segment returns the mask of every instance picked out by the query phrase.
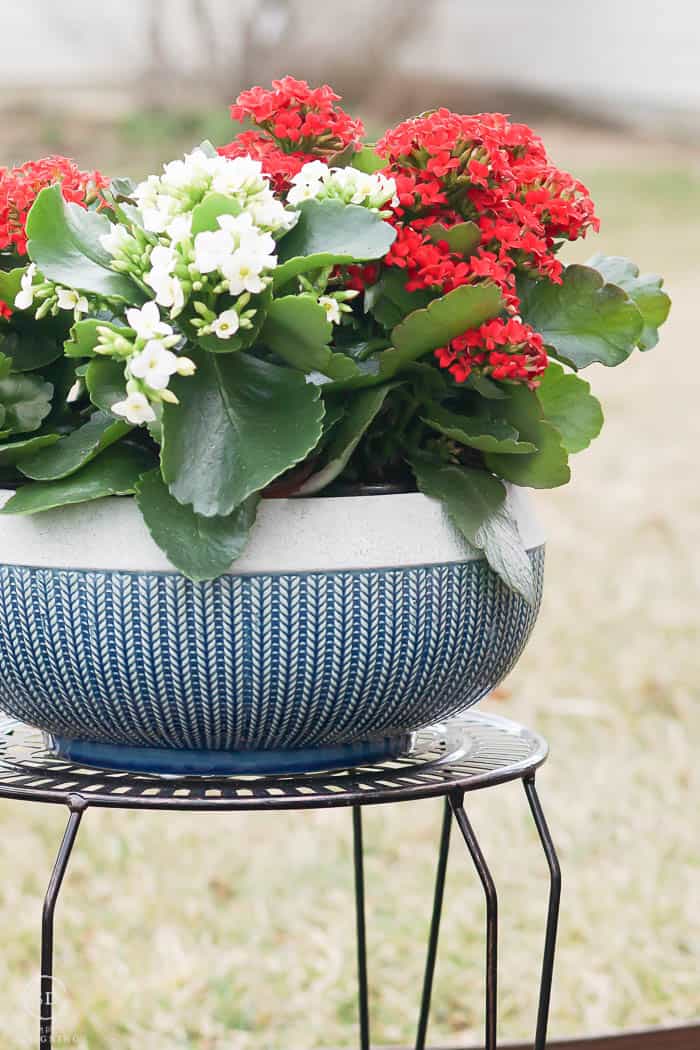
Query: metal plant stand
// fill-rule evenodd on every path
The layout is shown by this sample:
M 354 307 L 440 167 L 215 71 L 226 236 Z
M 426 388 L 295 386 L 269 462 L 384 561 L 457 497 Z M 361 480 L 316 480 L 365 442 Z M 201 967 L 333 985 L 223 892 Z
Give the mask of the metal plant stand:
M 534 1050 L 545 1049 L 561 884 L 560 869 L 535 786 L 535 773 L 547 756 L 547 743 L 534 732 L 504 719 L 469 712 L 463 717 L 420 732 L 412 755 L 349 770 L 282 777 L 165 777 L 79 767 L 46 753 L 41 733 L 12 719 L 0 719 L 0 797 L 66 805 L 70 814 L 44 900 L 41 951 L 40 1050 L 52 1050 L 52 999 L 55 908 L 82 818 L 90 807 L 171 811 L 291 810 L 333 807 L 351 807 L 353 824 L 360 1037 L 360 1050 L 371 1050 L 366 943 L 362 829 L 362 806 L 442 796 L 445 802 L 425 972 L 415 1049 L 425 1049 L 452 824 L 457 823 L 484 890 L 486 905 L 486 959 L 485 1050 L 495 1050 L 497 1043 L 497 893 L 494 881 L 463 805 L 465 793 L 521 779 L 549 868 L 550 884 Z

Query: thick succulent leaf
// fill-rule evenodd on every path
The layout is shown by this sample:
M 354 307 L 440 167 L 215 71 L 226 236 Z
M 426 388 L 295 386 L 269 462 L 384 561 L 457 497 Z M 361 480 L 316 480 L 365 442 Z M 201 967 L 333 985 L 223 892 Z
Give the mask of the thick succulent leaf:
M 418 309 L 426 307 L 436 296 L 424 288 L 410 293 L 406 288 L 406 272 L 396 267 L 385 268 L 376 283 L 365 290 L 364 297 L 365 312 L 370 312 L 380 324 L 389 329 L 394 328 L 409 314 Z
M 584 450 L 600 432 L 604 421 L 603 411 L 599 401 L 590 392 L 590 384 L 576 375 L 566 372 L 563 366 L 551 360 L 537 388 L 537 396 L 543 410 L 545 419 L 559 431 L 563 445 L 567 452 L 574 453 Z
M 449 246 L 450 250 L 465 257 L 471 256 L 480 244 L 481 238 L 481 231 L 477 224 L 472 222 L 463 222 L 448 228 L 440 223 L 436 223 L 429 227 L 426 232 L 435 243 L 445 241 Z
M 499 403 L 499 413 L 518 431 L 520 440 L 532 442 L 537 448 L 537 452 L 521 455 L 504 455 L 500 453 L 485 453 L 486 466 L 495 474 L 522 486 L 537 488 L 551 488 L 566 484 L 570 479 L 567 452 L 559 431 L 549 422 L 544 419 L 543 410 L 536 393 L 525 386 L 513 384 L 508 399 Z
M 490 565 L 511 589 L 522 596 L 528 604 L 535 605 L 536 589 L 532 566 L 519 534 L 517 524 L 509 509 L 505 487 L 501 481 L 484 471 L 440 463 L 425 455 L 416 454 L 410 460 L 420 491 L 443 502 L 452 521 L 470 544 L 477 549 L 483 551 Z
M 309 382 L 297 371 L 280 367 L 245 354 L 217 355 L 197 351 L 192 354 L 198 369 L 193 377 L 173 380 L 172 389 L 180 396 L 181 404 L 164 406 L 161 463 L 163 475 L 171 493 L 178 502 L 191 505 L 196 513 L 206 516 L 227 516 L 250 496 L 306 457 L 322 436 L 323 405 L 320 399 L 320 388 Z
M 57 336 L 57 324 L 50 321 L 38 321 L 16 314 L 12 320 L 12 327 L 0 333 L 0 348 L 4 354 L 12 359 L 12 371 L 17 372 L 29 372 L 46 367 L 58 359 L 62 354 L 61 337 Z
M 450 438 L 462 444 L 486 452 L 497 452 L 505 454 L 523 454 L 535 452 L 537 447 L 530 442 L 519 440 L 518 431 L 504 420 L 492 419 L 487 416 L 464 416 L 433 405 L 426 408 L 423 420 L 427 425 Z
M 395 239 L 396 231 L 377 214 L 361 206 L 346 205 L 336 200 L 308 200 L 301 205 L 299 219 L 295 227 L 279 241 L 278 266 L 274 274 L 274 284 L 278 289 L 299 274 L 333 265 L 368 261 L 383 258 Z
M 333 383 L 332 390 L 343 390 L 373 386 L 394 378 L 421 357 L 471 328 L 476 327 L 498 314 L 504 305 L 496 285 L 485 284 L 478 286 L 461 286 L 441 297 L 434 299 L 425 307 L 412 312 L 394 328 L 391 334 L 393 346 L 362 362 L 362 375 Z
M 385 352 L 389 355 L 393 355 L 402 362 L 415 359 L 437 348 L 444 346 L 454 338 L 496 316 L 504 306 L 499 289 L 492 283 L 476 286 L 461 286 L 434 300 L 424 308 L 410 314 L 392 330 L 393 349 Z
M 85 372 L 85 380 L 92 403 L 106 413 L 110 413 L 113 404 L 124 399 L 126 395 L 125 391 L 126 383 L 123 363 L 112 359 L 99 357 L 90 361 Z
M 44 276 L 58 283 L 84 292 L 107 297 L 113 297 L 132 303 L 145 301 L 145 296 L 130 278 L 111 269 L 111 257 L 102 246 L 99 239 L 101 235 L 109 232 L 109 220 L 104 214 L 86 209 L 64 200 L 59 185 L 44 188 L 36 198 L 27 218 L 28 254 Z
M 70 328 L 70 337 L 64 342 L 64 352 L 67 357 L 95 357 L 95 348 L 99 340 L 97 328 L 107 328 L 116 333 L 128 336 L 133 334 L 131 329 L 95 318 L 89 318 L 77 322 Z
M 290 295 L 272 301 L 259 339 L 289 364 L 305 373 L 318 372 L 332 379 L 340 380 L 360 374 L 358 367 L 349 356 L 332 352 L 328 345 L 332 337 L 332 324 L 327 320 L 325 310 L 310 296 L 296 296 Z
M 310 495 L 320 491 L 329 485 L 344 470 L 363 435 L 381 409 L 388 393 L 399 384 L 389 384 L 382 387 L 360 391 L 349 399 L 344 417 L 334 426 L 330 441 L 324 450 L 324 466 L 308 478 L 298 491 L 298 495 Z
M 12 442 L 0 444 L 0 468 L 4 468 L 17 465 L 25 459 L 32 457 L 38 450 L 46 450 L 60 439 L 60 434 L 44 434 Z
M 15 299 L 21 288 L 21 279 L 27 267 L 19 267 L 8 271 L 0 270 L 0 301 L 3 301 L 14 310 L 14 305 Z
M 350 166 L 368 174 L 372 174 L 386 167 L 389 159 L 377 153 L 372 145 L 364 145 L 361 149 L 357 150 L 353 155 L 351 159 Z
M 69 477 L 111 445 L 118 441 L 133 429 L 131 425 L 105 412 L 96 411 L 87 422 L 63 438 L 50 449 L 46 449 L 20 464 L 20 470 L 25 476 L 38 481 L 46 481 Z
M 4 428 L 16 433 L 28 433 L 38 429 L 51 410 L 51 400 L 53 393 L 52 383 L 45 382 L 41 376 L 12 374 L 0 380 L 0 405 L 5 410 L 1 424 Z
M 557 285 L 545 279 L 524 282 L 521 313 L 525 321 L 536 329 L 557 357 L 578 370 L 598 361 L 607 366 L 615 366 L 627 359 L 641 337 L 644 323 L 640 311 L 625 290 L 614 284 L 606 283 L 601 273 L 591 267 L 574 264 L 564 270 L 561 284 Z
M 225 573 L 244 550 L 255 519 L 259 497 L 256 493 L 225 517 L 204 517 L 195 513 L 191 507 L 182 505 L 170 495 L 158 468 L 142 476 L 136 487 L 136 500 L 151 536 L 173 565 L 193 581 L 213 579 Z
M 655 274 L 640 274 L 639 267 L 628 258 L 597 254 L 588 261 L 587 265 L 599 271 L 607 282 L 621 287 L 635 303 L 643 318 L 643 328 L 638 343 L 639 348 L 644 351 L 652 348 L 658 343 L 660 326 L 667 320 L 672 300 L 662 288 L 664 278 Z
M 86 502 L 112 495 L 127 495 L 133 493 L 139 477 L 154 466 L 153 454 L 141 446 L 124 443 L 107 450 L 71 476 L 58 480 L 43 482 L 32 482 L 22 486 L 1 510 L 2 514 L 33 514 L 65 505 Z
M 220 228 L 217 220 L 220 215 L 238 215 L 242 211 L 241 206 L 236 199 L 219 193 L 212 192 L 206 195 L 202 201 L 192 211 L 192 233 L 194 237 L 200 232 L 216 230 Z

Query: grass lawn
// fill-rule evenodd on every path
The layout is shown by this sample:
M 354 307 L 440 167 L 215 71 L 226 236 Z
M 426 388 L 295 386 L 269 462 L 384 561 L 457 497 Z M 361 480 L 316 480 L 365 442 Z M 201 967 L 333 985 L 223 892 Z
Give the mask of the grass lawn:
M 700 500 L 697 453 L 700 446 L 698 304 L 700 292 L 700 163 L 697 157 L 657 146 L 553 131 L 554 157 L 588 180 L 603 220 L 603 236 L 570 254 L 580 260 L 596 250 L 627 254 L 664 273 L 676 306 L 660 347 L 614 373 L 596 365 L 588 374 L 610 417 L 604 435 L 574 463 L 575 484 L 537 497 L 550 538 L 544 605 L 532 642 L 513 676 L 483 708 L 532 724 L 549 737 L 553 754 L 540 775 L 540 791 L 565 871 L 561 936 L 552 1007 L 552 1033 L 561 1036 L 679 1021 L 700 1015 L 700 841 L 698 835 Z M 350 813 L 338 812 L 279 815 L 158 815 L 88 812 L 57 914 L 57 976 L 66 986 L 56 1005 L 57 1044 L 84 1050 L 295 1050 L 356 1045 Z M 440 803 L 427 801 L 366 812 L 368 923 L 375 1043 L 409 1043 L 414 1033 L 440 818 Z M 533 1031 L 546 893 L 546 871 L 520 787 L 512 785 L 470 799 L 469 810 L 499 885 L 501 908 L 501 1039 L 524 1038 Z M 59 810 L 0 802 L 4 846 L 0 855 L 1 986 L 0 1045 L 6 1050 L 28 1050 L 36 1040 L 32 1003 L 36 979 L 41 898 L 65 818 Z M 478 1042 L 482 1024 L 483 900 L 475 875 L 455 837 L 448 882 L 430 1040 L 442 1044 Z M 85 143 L 80 161 L 96 163 Z M 162 158 L 176 151 L 157 142 Z

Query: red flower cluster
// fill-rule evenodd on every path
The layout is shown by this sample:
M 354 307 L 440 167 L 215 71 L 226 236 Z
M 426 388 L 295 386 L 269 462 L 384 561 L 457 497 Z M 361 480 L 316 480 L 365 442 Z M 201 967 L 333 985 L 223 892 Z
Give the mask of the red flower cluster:
M 39 192 L 44 188 L 55 183 L 60 183 L 64 198 L 85 207 L 97 198 L 100 189 L 107 186 L 109 181 L 97 171 L 89 173 L 81 171 L 70 159 L 59 156 L 50 156 L 37 161 L 32 161 L 14 169 L 0 168 L 0 251 L 14 246 L 21 255 L 26 254 L 26 241 L 25 227 L 27 214 Z
M 0 318 L 8 319 L 13 314 L 12 308 L 4 301 L 0 299 Z
M 265 172 L 270 175 L 277 190 L 287 189 L 291 179 L 305 163 L 320 157 L 328 158 L 354 144 L 359 145 L 364 134 L 363 122 L 353 119 L 334 103 L 341 99 L 326 85 L 313 89 L 304 81 L 288 76 L 272 82 L 272 90 L 255 87 L 240 94 L 231 109 L 232 120 L 251 120 L 257 130 L 244 131 L 231 143 L 218 149 L 222 155 L 234 157 L 248 154 L 261 161 Z
M 398 201 L 393 220 L 398 236 L 384 262 L 407 270 L 407 289 L 428 288 L 447 292 L 460 285 L 492 280 L 500 289 L 509 313 L 517 315 L 516 270 L 529 270 L 558 283 L 562 267 L 555 254 L 558 240 L 578 238 L 599 225 L 588 192 L 580 182 L 551 164 L 541 140 L 527 125 L 511 124 L 503 114 L 458 115 L 442 108 L 426 116 L 405 121 L 387 133 L 377 144 L 377 151 L 389 160 L 384 172 L 396 180 Z M 436 353 L 443 367 L 448 367 L 458 381 L 464 381 L 476 366 L 498 379 L 509 378 L 535 383 L 548 362 L 539 336 L 520 321 L 497 321 L 464 335 Z M 481 239 L 474 253 L 466 256 L 451 250 L 447 241 L 436 241 L 428 229 L 438 222 L 447 228 L 466 221 L 477 225 Z
M 474 370 L 498 380 L 522 381 L 530 385 L 536 385 L 537 378 L 547 366 L 547 356 L 541 335 L 517 318 L 495 319 L 454 339 L 449 345 L 434 351 L 441 366 L 449 370 L 457 382 L 464 382 Z

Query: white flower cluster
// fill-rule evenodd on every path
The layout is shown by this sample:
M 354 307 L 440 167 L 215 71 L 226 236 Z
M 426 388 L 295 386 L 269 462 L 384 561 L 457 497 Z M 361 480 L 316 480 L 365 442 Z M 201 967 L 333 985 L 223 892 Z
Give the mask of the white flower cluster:
M 154 405 L 164 401 L 177 403 L 177 398 L 168 388 L 172 375 L 191 376 L 195 370 L 195 363 L 189 358 L 175 354 L 171 349 L 182 340 L 170 325 L 162 320 L 156 302 L 148 302 L 141 308 L 131 308 L 126 311 L 126 319 L 134 334 L 134 339 L 128 338 L 105 325 L 97 327 L 98 341 L 96 352 L 125 359 L 126 397 L 112 405 L 112 412 L 135 425 L 152 422 L 157 418 Z
M 368 174 L 351 167 L 340 168 L 328 166 L 321 161 L 313 161 L 304 165 L 294 178 L 286 199 L 290 204 L 297 205 L 309 199 L 337 199 L 346 204 L 355 204 L 379 211 L 389 203 L 395 204 L 396 185 L 394 180 L 386 177 L 380 173 Z
M 45 279 L 39 275 L 39 280 L 35 281 L 38 272 L 36 263 L 31 263 L 23 273 L 20 283 L 20 290 L 15 297 L 14 306 L 20 310 L 27 310 L 33 307 L 37 298 L 40 303 L 35 312 L 36 319 L 40 319 L 50 313 L 55 314 L 60 310 L 71 311 L 77 321 L 82 314 L 87 314 L 89 310 L 88 300 L 85 296 L 72 289 L 61 287 Z
M 162 176 L 153 175 L 137 186 L 134 195 L 142 213 L 144 229 L 155 234 L 167 233 L 173 242 L 178 242 L 189 234 L 192 210 L 209 193 L 214 192 L 235 200 L 243 211 L 247 211 L 256 225 L 271 232 L 286 230 L 292 227 L 297 218 L 275 196 L 262 172 L 262 163 L 246 156 L 231 158 L 207 155 L 199 149 L 182 159 L 165 164 Z

